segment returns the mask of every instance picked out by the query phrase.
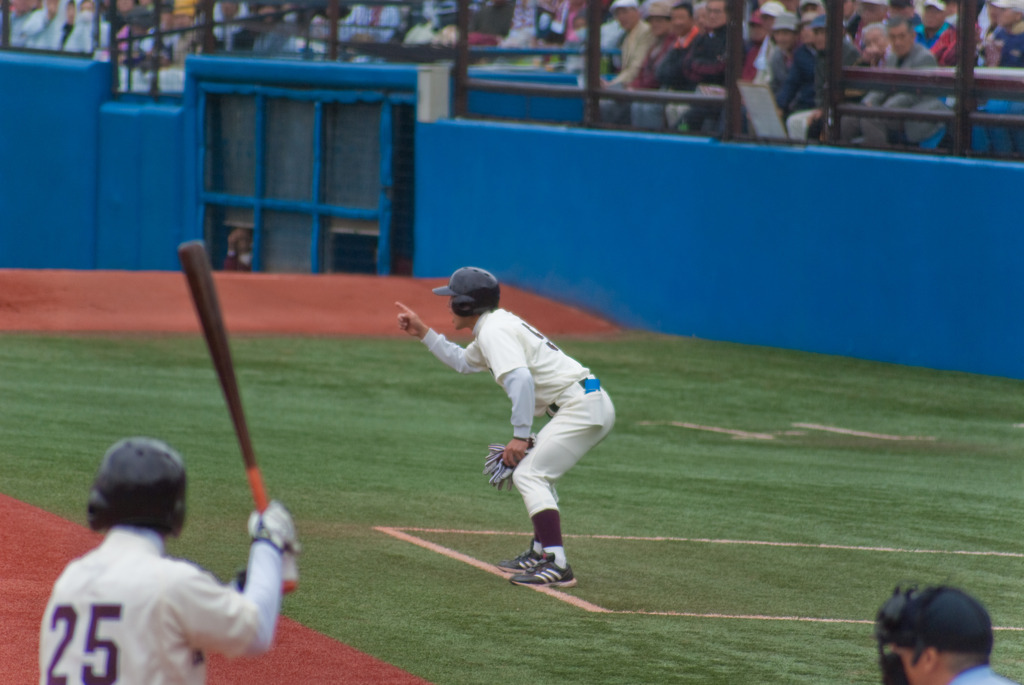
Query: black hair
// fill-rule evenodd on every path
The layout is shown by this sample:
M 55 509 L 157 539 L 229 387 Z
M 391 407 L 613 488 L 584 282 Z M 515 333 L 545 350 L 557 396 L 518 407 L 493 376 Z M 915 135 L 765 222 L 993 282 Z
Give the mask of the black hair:
M 678 9 L 683 9 L 687 11 L 691 18 L 693 17 L 694 13 L 693 4 L 687 1 L 683 1 L 675 4 L 672 8 L 673 10 Z

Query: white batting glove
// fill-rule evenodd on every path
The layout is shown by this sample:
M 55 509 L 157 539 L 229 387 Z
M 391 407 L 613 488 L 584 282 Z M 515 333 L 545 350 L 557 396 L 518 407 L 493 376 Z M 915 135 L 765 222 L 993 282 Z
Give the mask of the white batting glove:
M 286 564 L 288 556 L 292 557 L 294 567 L 294 555 L 298 553 L 300 549 L 292 516 L 286 507 L 278 501 L 272 500 L 263 512 L 253 511 L 248 522 L 248 531 L 254 541 L 262 539 L 270 542 L 283 554 Z

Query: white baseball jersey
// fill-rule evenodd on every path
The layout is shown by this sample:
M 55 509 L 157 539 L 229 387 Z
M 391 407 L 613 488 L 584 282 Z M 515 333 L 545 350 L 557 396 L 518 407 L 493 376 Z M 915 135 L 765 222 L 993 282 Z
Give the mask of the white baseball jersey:
M 260 630 L 260 610 L 257 603 L 187 561 L 163 557 L 163 540 L 156 532 L 135 528 L 114 527 L 101 545 L 67 566 L 54 587 L 43 618 L 40 641 L 40 685 L 137 685 L 204 684 L 206 671 L 204 651 L 236 656 L 247 652 Z M 269 545 L 253 545 L 253 549 L 265 547 L 270 555 L 279 556 Z
M 489 369 L 497 382 L 504 387 L 503 377 L 518 369 L 526 369 L 532 378 L 534 398 L 534 416 L 541 416 L 553 403 L 559 405 L 559 410 L 537 435 L 536 445 L 514 471 L 513 482 L 523 498 L 530 517 L 543 510 L 558 510 L 558 498 L 554 483 L 612 430 L 615 420 L 615 408 L 604 389 L 586 393 L 578 382 L 590 376 L 590 370 L 567 355 L 543 335 L 517 316 L 500 308 L 481 315 L 474 327 L 475 338 L 465 349 L 432 330 L 423 338 L 423 342 L 440 360 L 461 373 L 477 372 Z M 512 426 L 521 427 L 514 399 Z
M 475 339 L 464 349 L 431 330 L 423 341 L 432 352 L 448 365 L 464 373 L 489 369 L 500 386 L 501 380 L 508 372 L 518 368 L 526 368 L 531 374 L 534 384 L 534 415 L 539 416 L 565 392 L 566 388 L 590 375 L 590 370 L 563 352 L 543 335 L 519 317 L 503 309 L 498 309 L 481 315 L 474 328 Z

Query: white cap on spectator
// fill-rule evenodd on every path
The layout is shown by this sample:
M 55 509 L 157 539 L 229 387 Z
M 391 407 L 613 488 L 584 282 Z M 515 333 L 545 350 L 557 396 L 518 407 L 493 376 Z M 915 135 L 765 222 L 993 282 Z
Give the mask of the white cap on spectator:
M 763 4 L 759 9 L 762 15 L 765 16 L 777 17 L 787 12 L 785 6 L 775 0 L 770 0 Z
M 614 0 L 610 7 L 610 11 L 614 12 L 616 9 L 625 8 L 629 8 L 638 9 L 639 7 L 637 0 Z
M 795 14 L 787 12 L 784 12 L 776 17 L 772 29 L 773 31 L 784 30 L 796 31 L 797 27 L 797 18 Z
M 992 0 L 993 6 L 1004 9 L 1008 9 L 1012 11 L 1024 12 L 1024 0 Z
M 666 0 L 652 0 L 644 4 L 644 10 L 647 17 L 654 17 L 671 18 L 671 6 Z
M 941 0 L 925 0 L 924 5 L 926 7 L 932 7 L 937 9 L 941 11 L 946 11 L 946 7 L 945 3 Z
M 888 4 L 887 0 L 860 0 L 862 3 L 883 6 L 887 8 Z

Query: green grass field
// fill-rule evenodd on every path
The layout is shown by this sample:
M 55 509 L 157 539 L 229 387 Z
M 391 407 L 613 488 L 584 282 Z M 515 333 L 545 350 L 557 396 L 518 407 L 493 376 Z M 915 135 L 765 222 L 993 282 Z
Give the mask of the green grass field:
M 985 601 L 997 626 L 1024 628 L 1024 461 L 1021 457 L 1024 387 L 1017 381 L 665 336 L 629 334 L 602 340 L 559 339 L 559 344 L 598 374 L 617 405 L 617 428 L 559 483 L 569 557 L 580 582 L 569 594 L 610 611 L 596 614 L 508 582 L 472 566 L 374 530 L 374 526 L 524 533 L 520 536 L 420 531 L 414 535 L 477 559 L 493 562 L 524 550 L 528 523 L 518 494 L 493 490 L 480 472 L 487 443 L 509 436 L 508 401 L 487 374 L 460 377 L 411 340 L 235 338 L 232 346 L 253 440 L 269 491 L 293 508 L 305 549 L 300 590 L 285 600 L 285 613 L 299 622 L 436 683 L 878 683 L 871 625 L 702 616 L 709 614 L 870 620 L 896 583 L 959 584 Z M 196 337 L 60 337 L 5 334 L 0 342 L 0 491 L 83 524 L 86 495 L 101 454 L 115 440 L 134 433 L 160 436 L 182 451 L 189 468 L 188 521 L 170 553 L 193 558 L 226 579 L 244 563 L 248 543 L 244 524 L 252 503 L 231 426 L 204 344 Z M 1024 631 L 998 631 L 993 664 L 1004 675 L 1024 680 Z M 796 422 L 931 440 L 897 440 L 793 427 Z M 767 434 L 773 439 L 738 439 L 729 434 L 682 427 L 673 422 Z M 1004 552 L 1004 556 L 914 552 Z M 801 543 L 805 546 L 753 545 L 758 542 Z

